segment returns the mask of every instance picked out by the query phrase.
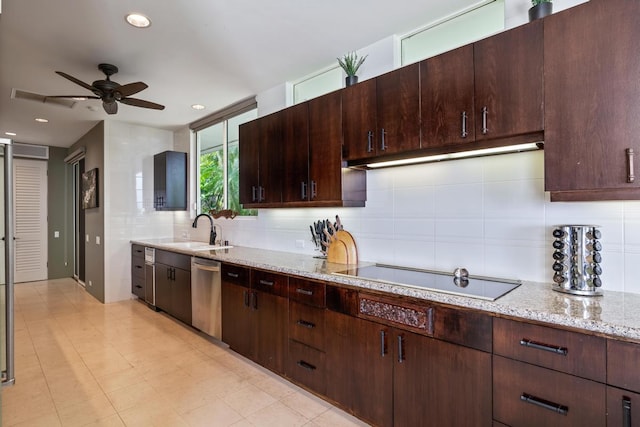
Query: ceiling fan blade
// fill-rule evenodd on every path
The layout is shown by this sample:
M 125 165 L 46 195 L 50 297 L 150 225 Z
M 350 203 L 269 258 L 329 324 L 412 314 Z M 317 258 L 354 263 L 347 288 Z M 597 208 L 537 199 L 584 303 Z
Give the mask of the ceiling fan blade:
M 163 110 L 165 106 L 155 103 L 148 101 L 135 98 L 123 98 L 119 101 L 128 105 L 152 109 Z
M 143 82 L 136 82 L 122 85 L 115 90 L 120 93 L 122 98 L 135 94 L 147 88 L 149 86 Z
M 113 102 L 106 103 L 108 102 L 103 102 L 103 107 L 106 113 L 111 115 L 117 113 L 118 109 L 117 103 L 114 100 Z
M 66 73 L 60 71 L 56 71 L 57 74 L 89 90 L 93 92 L 95 92 L 96 89 L 90 85 Z
M 45 96 L 45 98 L 65 98 L 77 100 L 81 98 L 90 99 L 99 99 L 101 98 L 97 96 L 79 95 L 60 95 L 58 96 Z

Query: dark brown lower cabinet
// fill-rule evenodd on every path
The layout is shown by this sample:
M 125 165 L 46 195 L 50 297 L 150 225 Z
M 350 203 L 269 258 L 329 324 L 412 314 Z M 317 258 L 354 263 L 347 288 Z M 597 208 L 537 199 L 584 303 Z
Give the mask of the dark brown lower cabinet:
M 625 390 L 609 386 L 607 386 L 607 426 L 624 427 L 640 426 L 640 394 L 635 393 Z
M 495 420 L 511 426 L 582 426 L 606 426 L 605 405 L 605 384 L 499 356 L 493 355 L 493 411 Z
M 191 326 L 192 320 L 191 281 L 191 273 L 190 271 L 164 264 L 156 263 L 156 307 L 164 311 L 168 314 L 185 323 Z
M 258 292 L 254 291 L 252 297 L 252 328 L 255 335 L 255 355 L 253 360 L 265 367 L 278 373 L 284 373 L 284 361 L 287 348 L 286 331 L 288 320 L 288 300 L 282 297 L 262 292 Z
M 355 415 L 375 425 L 388 426 L 492 426 L 491 406 L 491 354 L 369 321 L 334 312 L 327 311 L 327 396 L 340 403 Z
M 249 288 L 228 282 L 223 279 L 222 284 L 222 340 L 230 346 L 236 352 L 245 356 L 250 357 L 253 352 L 253 344 L 250 311 L 250 307 L 248 303 L 250 292 Z

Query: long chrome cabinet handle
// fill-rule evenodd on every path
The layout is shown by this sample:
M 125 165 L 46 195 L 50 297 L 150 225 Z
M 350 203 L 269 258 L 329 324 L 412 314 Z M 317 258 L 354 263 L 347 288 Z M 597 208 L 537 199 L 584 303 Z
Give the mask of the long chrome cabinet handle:
M 624 396 L 622 400 L 622 404 L 623 424 L 622 422 L 623 427 L 630 427 L 632 426 L 631 417 L 631 399 L 628 397 Z
M 381 131 L 381 151 L 385 151 L 387 148 L 385 141 L 386 132 L 384 128 L 382 128 Z
M 398 338 L 398 362 L 401 363 L 405 360 L 404 349 L 403 335 L 399 335 Z
M 305 182 L 301 182 L 301 198 L 302 200 L 306 200 L 307 196 L 307 183 Z
M 382 330 L 380 331 L 381 345 L 381 355 L 383 358 L 386 354 L 386 334 L 384 330 Z
M 536 349 L 550 352 L 561 355 L 566 356 L 568 352 L 568 348 L 557 346 L 545 344 L 533 341 L 524 338 L 520 340 L 520 345 L 527 347 Z
M 532 404 L 559 414 L 563 415 L 567 415 L 569 408 L 566 406 L 562 405 L 552 402 L 524 393 L 520 397 L 521 401 Z
M 311 183 L 311 192 L 310 199 L 315 199 L 317 196 L 317 185 L 316 181 L 312 180 Z
M 374 134 L 373 131 L 368 131 L 367 136 L 367 141 L 368 145 L 367 146 L 367 152 L 369 153 L 373 151 L 373 138 Z
M 465 138 L 468 136 L 467 127 L 467 115 L 466 111 L 463 111 L 461 114 L 461 138 Z
M 485 105 L 482 109 L 482 134 L 486 135 L 488 132 L 488 109 Z
M 627 161 L 627 171 L 628 169 L 627 183 L 634 183 L 635 181 L 634 166 L 634 151 L 631 147 L 626 149 Z

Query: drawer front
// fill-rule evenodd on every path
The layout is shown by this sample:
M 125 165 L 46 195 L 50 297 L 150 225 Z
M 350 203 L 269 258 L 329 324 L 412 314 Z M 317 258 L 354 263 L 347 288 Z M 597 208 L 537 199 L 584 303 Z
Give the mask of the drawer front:
M 289 299 L 305 304 L 323 308 L 327 305 L 325 303 L 326 297 L 326 285 L 322 282 L 317 282 L 296 278 L 289 278 Z
M 312 348 L 293 340 L 289 340 L 289 356 L 286 371 L 286 375 L 296 382 L 303 385 L 320 394 L 325 394 L 326 390 L 325 353 Z
M 191 267 L 191 258 L 190 256 L 168 251 L 160 250 L 156 249 L 155 254 L 155 262 L 190 271 Z
M 630 392 L 618 388 L 607 386 L 607 426 L 624 427 L 640 426 L 640 394 Z
M 640 345 L 618 341 L 608 340 L 607 345 L 607 383 L 625 389 L 640 393 Z
M 601 382 L 605 383 L 606 371 L 606 339 L 589 335 L 503 319 L 494 319 L 493 346 L 493 352 L 496 354 Z
M 494 355 L 493 364 L 493 415 L 495 420 L 511 426 L 604 426 L 606 421 L 605 410 L 605 385 L 574 376 Z
M 132 285 L 131 292 L 137 296 L 139 298 L 143 300 L 145 299 L 145 278 L 143 273 L 142 277 L 136 275 L 132 276 Z
M 271 294 L 284 297 L 288 297 L 288 277 L 283 275 L 257 270 L 252 270 L 252 276 L 251 285 L 252 289 Z
M 145 247 L 140 245 L 134 244 L 132 244 L 132 257 L 139 257 L 144 258 L 145 254 L 144 252 L 145 248 Z
M 145 265 L 144 258 L 142 258 L 132 257 L 131 274 L 133 279 L 133 277 L 141 278 L 144 282 L 145 272 Z
M 245 267 L 238 266 L 236 265 L 223 263 L 221 267 L 221 280 L 225 282 L 231 283 L 249 288 L 249 283 L 250 269 Z
M 313 307 L 291 301 L 289 309 L 289 336 L 293 339 L 319 350 L 324 350 L 325 336 L 325 310 L 321 308 Z

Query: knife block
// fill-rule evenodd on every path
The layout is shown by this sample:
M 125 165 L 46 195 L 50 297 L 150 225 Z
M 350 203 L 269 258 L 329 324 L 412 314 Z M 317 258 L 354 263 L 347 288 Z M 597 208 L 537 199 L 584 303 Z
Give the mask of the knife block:
M 329 247 L 327 249 L 327 261 L 329 262 L 343 264 L 357 264 L 357 248 L 353 237 L 347 230 L 338 230 L 331 238 Z

